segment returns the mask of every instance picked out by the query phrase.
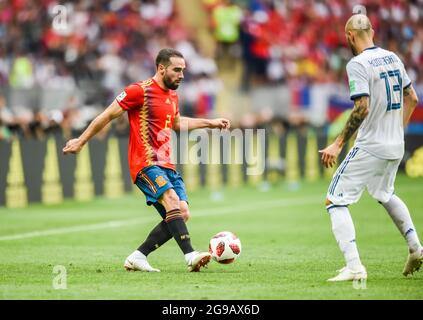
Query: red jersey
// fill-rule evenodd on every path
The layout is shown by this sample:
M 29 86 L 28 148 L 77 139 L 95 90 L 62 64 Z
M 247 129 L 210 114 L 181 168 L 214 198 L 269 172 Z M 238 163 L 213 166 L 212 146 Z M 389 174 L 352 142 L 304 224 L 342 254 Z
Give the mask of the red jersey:
M 133 181 L 135 182 L 138 172 L 148 166 L 157 165 L 175 170 L 175 166 L 170 160 L 171 131 L 175 118 L 179 114 L 178 103 L 178 98 L 175 90 L 170 90 L 167 91 L 161 88 L 153 78 L 141 82 L 129 85 L 116 99 L 122 109 L 127 111 L 130 127 L 130 131 L 128 155 L 130 173 Z

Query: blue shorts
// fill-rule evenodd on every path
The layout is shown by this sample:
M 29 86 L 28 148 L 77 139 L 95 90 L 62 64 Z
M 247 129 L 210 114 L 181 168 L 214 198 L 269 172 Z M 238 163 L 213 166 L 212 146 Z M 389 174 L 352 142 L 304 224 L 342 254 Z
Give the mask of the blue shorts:
M 188 202 L 188 200 L 185 189 L 185 185 L 182 178 L 179 173 L 171 169 L 166 168 L 154 165 L 144 168 L 137 176 L 135 183 L 144 194 L 146 197 L 146 202 L 148 206 L 153 205 L 162 217 L 164 219 L 166 215 L 166 209 L 158 201 L 164 192 L 170 189 L 173 189 L 179 197 L 180 201 L 184 201 Z

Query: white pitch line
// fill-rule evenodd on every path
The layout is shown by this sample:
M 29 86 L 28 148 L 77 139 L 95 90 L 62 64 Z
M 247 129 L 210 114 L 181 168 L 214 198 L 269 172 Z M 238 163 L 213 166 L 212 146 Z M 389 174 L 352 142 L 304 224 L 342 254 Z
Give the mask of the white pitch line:
M 54 235 L 59 235 L 78 232 L 91 231 L 106 229 L 123 227 L 125 226 L 139 224 L 157 220 L 157 217 L 152 217 L 150 218 L 142 218 L 123 220 L 115 220 L 101 223 L 84 225 L 80 225 L 69 227 L 49 229 L 24 233 L 2 236 L 0 237 L 0 241 L 6 241 L 17 240 Z M 215 207 L 211 209 L 194 210 L 193 217 L 200 217 L 225 214 L 240 214 L 253 211 L 258 209 L 258 214 L 262 213 L 264 209 L 268 209 L 278 207 L 283 207 L 295 205 L 302 205 L 317 204 L 322 201 L 322 197 L 310 197 L 306 198 L 282 199 L 250 204 L 246 204 L 238 206 Z M 322 205 L 322 210 L 324 211 L 323 203 Z
M 136 223 L 140 223 L 140 220 L 147 220 L 145 219 L 132 219 L 130 220 L 122 220 L 110 221 L 102 223 L 93 224 L 85 225 L 79 225 L 70 227 L 49 229 L 24 233 L 5 236 L 0 237 L 0 241 L 15 240 L 38 237 L 64 234 L 85 231 L 90 231 L 104 229 L 121 227 L 126 225 L 130 225 Z

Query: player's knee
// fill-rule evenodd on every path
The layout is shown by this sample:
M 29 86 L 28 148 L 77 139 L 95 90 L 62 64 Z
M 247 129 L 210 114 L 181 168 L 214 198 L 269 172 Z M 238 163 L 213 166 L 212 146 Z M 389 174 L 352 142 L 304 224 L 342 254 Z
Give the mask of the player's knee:
M 325 207 L 326 207 L 332 204 L 332 202 L 327 198 L 326 197 L 325 203 Z
M 163 206 L 168 210 L 179 208 L 180 208 L 180 201 L 178 196 L 174 190 L 172 189 L 168 189 L 170 190 L 165 191 L 162 196 L 160 201 Z
M 184 220 L 186 223 L 189 220 L 190 216 L 190 214 L 189 209 L 182 209 L 181 207 L 181 213 Z
M 185 201 L 181 201 L 180 204 L 180 208 L 182 216 L 185 222 L 189 221 L 190 215 L 188 204 Z

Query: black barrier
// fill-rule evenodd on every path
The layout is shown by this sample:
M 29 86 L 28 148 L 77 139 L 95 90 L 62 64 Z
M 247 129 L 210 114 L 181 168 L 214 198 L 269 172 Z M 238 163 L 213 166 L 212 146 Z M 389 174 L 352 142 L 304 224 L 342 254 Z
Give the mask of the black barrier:
M 63 197 L 68 199 L 73 198 L 75 193 L 74 190 L 75 177 L 76 161 L 76 156 L 64 156 L 62 150 L 67 140 L 61 133 L 57 133 L 55 136 L 57 154 L 58 158 L 59 170 L 60 178 L 62 186 Z
M 420 148 L 423 147 L 423 135 L 411 134 L 405 136 L 405 154 L 403 160 L 400 165 L 400 170 L 404 170 L 406 161 L 410 159 L 415 151 Z M 423 163 L 420 165 L 423 166 Z M 421 176 L 421 173 L 418 175 Z
M 118 143 L 120 156 L 120 160 L 122 176 L 124 183 L 124 191 L 127 192 L 131 192 L 133 187 L 133 183 L 129 172 L 128 155 L 128 138 L 126 137 L 118 137 Z
M 4 140 L 0 140 L 0 206 L 4 206 L 6 203 L 6 196 L 5 198 L 7 183 L 7 178 L 9 169 L 9 165 L 11 153 L 11 142 L 9 141 Z
M 53 137 L 55 139 L 60 180 L 64 198 L 73 198 L 75 194 L 75 188 L 77 164 L 77 156 L 71 155 L 66 157 L 62 153 L 62 149 L 68 139 L 64 137 L 61 131 L 50 132 L 43 140 L 20 137 L 12 142 L 0 139 L 0 206 L 6 205 L 6 196 L 10 180 L 8 175 L 11 170 L 11 163 L 18 155 L 12 155 L 14 149 L 13 144 L 17 143 L 20 147 L 22 168 L 27 194 L 28 202 L 32 203 L 42 201 L 43 179 L 47 153 L 47 141 Z M 106 165 L 109 137 L 102 139 L 93 139 L 89 144 L 90 163 L 88 169 L 91 173 L 91 180 L 94 184 L 95 195 L 103 195 L 105 190 Z M 120 164 L 120 168 L 125 192 L 132 192 L 133 187 L 128 168 L 128 136 L 118 135 L 117 139 Z M 406 152 L 400 169 L 404 170 L 405 162 L 410 159 L 415 151 L 423 146 L 423 135 L 406 135 L 405 140 Z M 206 164 L 202 164 L 197 172 L 201 175 L 200 182 L 202 186 L 207 185 L 210 173 Z M 279 155 L 284 156 L 291 150 L 286 150 L 286 133 L 276 137 L 279 145 Z M 222 185 L 226 185 L 230 179 L 229 165 L 220 165 Z M 244 182 L 248 184 L 246 153 L 243 152 L 244 162 L 242 176 Z M 242 138 L 243 150 L 250 148 L 252 142 Z M 220 143 L 220 156 L 223 161 L 224 145 L 221 138 Z M 320 148 L 325 145 L 322 137 L 316 136 Z M 268 155 L 269 143 L 265 143 L 265 154 Z M 297 139 L 297 143 L 307 144 L 303 141 L 298 141 L 297 133 L 293 132 Z M 305 150 L 300 150 L 300 155 L 305 156 Z M 270 140 L 270 135 L 266 134 L 266 140 Z M 15 163 L 13 167 L 19 167 L 20 163 Z M 414 176 L 421 175 L 420 171 Z M 177 166 L 182 169 L 184 165 Z
M 45 139 L 40 140 L 35 138 L 29 138 L 19 137 L 21 153 L 24 175 L 25 184 L 27 188 L 28 202 L 32 203 L 37 202 L 41 202 L 42 198 L 42 189 L 44 165 L 45 160 L 46 156 L 46 152 L 47 140 Z
M 327 133 L 327 129 L 325 126 L 322 126 L 318 127 L 313 127 L 313 129 L 316 133 L 317 146 L 317 150 L 321 150 L 325 148 L 327 144 L 327 137 L 328 139 Z M 318 162 L 319 169 L 319 173 L 320 177 L 323 177 L 324 173 L 324 167 L 321 161 Z M 320 161 L 320 156 L 319 159 Z
M 108 138 L 94 138 L 88 142 L 90 154 L 90 159 L 92 178 L 94 185 L 94 191 L 96 196 L 104 194 L 104 187 L 105 167 L 107 150 L 107 146 Z
M 412 154 L 410 153 L 412 153 L 417 149 L 423 146 L 423 135 L 410 134 L 405 136 L 405 141 L 406 153 Z

